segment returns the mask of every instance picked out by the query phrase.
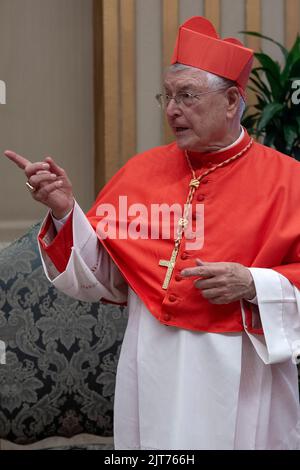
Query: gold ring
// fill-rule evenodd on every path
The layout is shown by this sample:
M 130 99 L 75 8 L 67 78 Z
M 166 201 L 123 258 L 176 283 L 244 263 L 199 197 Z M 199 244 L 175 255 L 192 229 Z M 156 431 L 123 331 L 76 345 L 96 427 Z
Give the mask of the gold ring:
M 33 192 L 37 189 L 35 188 L 34 188 L 28 181 L 25 183 L 30 192 Z

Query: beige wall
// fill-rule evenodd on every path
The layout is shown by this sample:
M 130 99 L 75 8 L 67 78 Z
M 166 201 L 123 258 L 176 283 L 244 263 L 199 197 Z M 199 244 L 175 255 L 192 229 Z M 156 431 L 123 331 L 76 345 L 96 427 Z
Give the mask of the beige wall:
M 25 187 L 25 179 L 21 172 L 2 156 L 4 149 L 12 149 L 35 161 L 46 155 L 52 155 L 67 170 L 74 185 L 75 194 L 86 210 L 94 197 L 93 178 L 93 49 L 92 22 L 92 0 L 0 0 L 0 79 L 5 81 L 7 89 L 6 104 L 0 107 L 0 242 L 13 239 L 26 231 L 29 226 L 43 216 L 45 209 L 33 201 Z

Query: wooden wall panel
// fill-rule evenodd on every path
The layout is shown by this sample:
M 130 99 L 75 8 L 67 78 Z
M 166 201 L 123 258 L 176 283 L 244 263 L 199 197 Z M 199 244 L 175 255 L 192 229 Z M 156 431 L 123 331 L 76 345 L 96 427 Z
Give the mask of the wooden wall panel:
M 163 114 L 155 99 L 155 95 L 161 91 L 162 57 L 162 38 L 161 15 L 161 0 L 138 0 L 136 4 L 136 38 L 137 42 L 136 47 L 136 114 L 137 140 L 137 152 L 142 152 L 152 147 L 161 145 L 163 128 L 162 122 L 163 118 Z
M 257 31 L 257 32 L 261 31 L 261 0 L 246 0 L 246 31 Z M 245 38 L 245 42 L 248 47 L 253 49 L 257 51 L 260 49 L 261 43 L 260 38 L 246 35 Z
M 204 9 L 204 13 L 205 17 L 209 19 L 214 25 L 216 30 L 219 32 L 221 29 L 221 9 L 220 0 L 205 0 Z
M 120 121 L 120 156 L 119 165 L 123 165 L 129 158 L 135 154 L 136 150 L 136 58 L 136 50 L 135 46 L 136 42 L 135 25 L 135 0 L 120 0 L 120 67 L 120 81 L 121 95 L 119 103 Z
M 252 31 L 261 32 L 261 0 L 246 0 L 245 12 L 246 16 L 245 23 L 245 31 Z M 253 36 L 245 35 L 245 45 L 254 50 L 255 51 L 259 51 L 261 47 L 261 39 L 257 37 Z M 255 93 L 250 90 L 247 90 L 248 105 L 255 105 L 257 101 Z M 254 66 L 259 65 L 255 59 Z
M 293 44 L 296 38 L 297 34 L 300 34 L 300 0 L 286 0 L 285 3 L 285 43 L 287 48 L 290 48 Z
M 178 0 L 163 0 L 162 6 L 163 48 L 163 70 L 169 65 L 173 53 L 178 29 L 179 19 L 179 7 Z M 164 143 L 168 143 L 174 140 L 174 136 L 168 124 L 166 119 L 164 119 Z
M 102 187 L 135 152 L 136 147 L 135 96 L 135 79 L 136 75 L 135 64 L 135 0 L 94 0 L 94 37 L 95 117 L 95 184 L 96 188 Z
M 202 16 L 204 13 L 204 0 L 179 0 L 179 23 L 181 24 L 189 18 L 193 16 Z

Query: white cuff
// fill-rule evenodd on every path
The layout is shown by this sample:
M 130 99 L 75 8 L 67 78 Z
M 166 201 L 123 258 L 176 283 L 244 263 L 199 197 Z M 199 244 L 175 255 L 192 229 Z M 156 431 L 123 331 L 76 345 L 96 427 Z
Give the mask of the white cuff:
M 73 209 L 73 208 L 61 219 L 59 219 L 55 218 L 52 212 L 53 211 L 50 211 L 50 215 L 52 219 L 52 220 L 57 232 L 59 232 L 63 226 L 66 222 L 70 215 Z
M 283 362 L 291 358 L 292 350 L 288 341 L 284 318 L 287 306 L 292 306 L 293 310 L 293 314 L 296 318 L 298 314 L 296 299 L 294 293 L 293 287 L 289 281 L 283 276 L 277 272 L 271 269 L 259 268 L 250 268 L 255 284 L 256 289 L 260 320 L 262 325 L 264 336 L 256 335 L 248 332 L 245 328 L 250 339 L 257 352 L 265 364 Z M 257 307 L 253 306 L 254 310 Z

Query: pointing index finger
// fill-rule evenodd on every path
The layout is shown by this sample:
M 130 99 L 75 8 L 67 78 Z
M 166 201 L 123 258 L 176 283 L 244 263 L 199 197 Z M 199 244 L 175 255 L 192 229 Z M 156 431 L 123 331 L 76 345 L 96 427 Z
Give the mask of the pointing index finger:
M 27 165 L 31 164 L 31 162 L 29 160 L 14 152 L 9 150 L 5 150 L 4 155 L 10 159 L 12 161 L 20 168 L 24 170 L 25 169 Z

